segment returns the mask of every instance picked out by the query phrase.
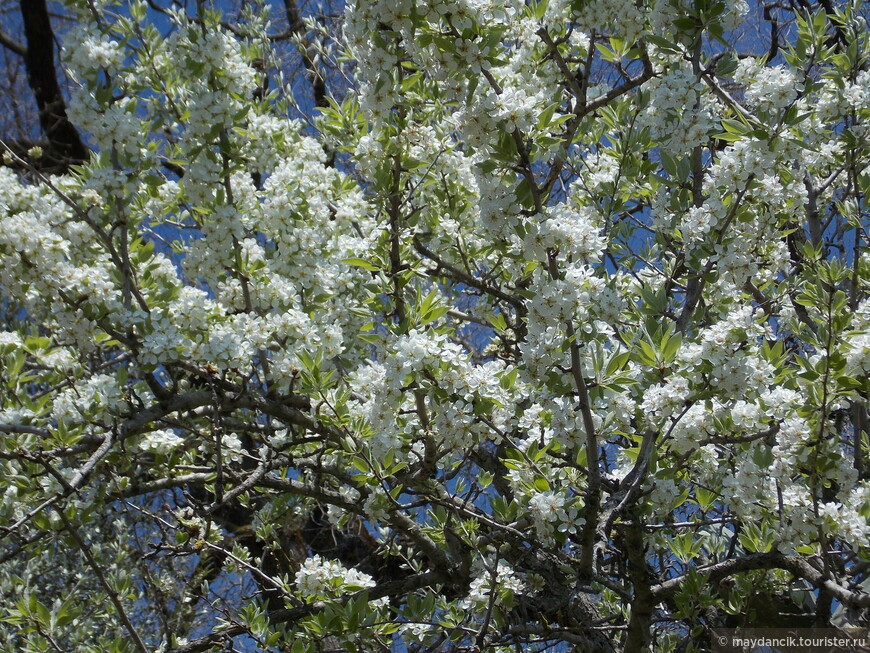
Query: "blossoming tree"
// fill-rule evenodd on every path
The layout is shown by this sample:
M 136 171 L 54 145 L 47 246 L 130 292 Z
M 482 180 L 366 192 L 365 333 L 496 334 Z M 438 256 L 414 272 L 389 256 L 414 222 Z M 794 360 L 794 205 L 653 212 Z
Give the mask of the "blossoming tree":
M 870 471 L 867 414 L 870 329 L 867 192 L 870 188 L 870 36 L 862 3 L 805 0 L 749 6 L 741 0 L 349 0 L 341 28 L 286 0 L 281 21 L 270 4 L 67 1 L 75 25 L 54 23 L 63 45 L 54 87 L 49 17 L 44 0 L 22 1 L 25 41 L 0 33 L 10 55 L 24 55 L 42 120 L 43 151 L 4 141 L 0 183 L 0 464 L 5 481 L 0 523 L 0 648 L 19 651 L 325 651 L 706 650 L 712 626 L 866 625 L 870 596 Z M 290 75 L 288 34 L 302 69 Z

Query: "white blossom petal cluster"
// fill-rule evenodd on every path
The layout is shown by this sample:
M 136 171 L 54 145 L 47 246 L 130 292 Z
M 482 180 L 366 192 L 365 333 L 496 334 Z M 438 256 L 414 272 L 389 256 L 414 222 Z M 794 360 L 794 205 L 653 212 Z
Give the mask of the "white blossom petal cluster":
M 526 254 L 529 258 L 546 261 L 548 250 L 558 249 L 566 255 L 582 259 L 594 260 L 599 257 L 604 246 L 604 240 L 600 234 L 600 229 L 595 218 L 590 209 L 584 208 L 577 209 L 561 203 L 549 209 L 548 214 L 524 240 Z
M 489 604 L 491 595 L 495 590 L 496 596 L 494 604 L 499 606 L 502 602 L 501 593 L 509 592 L 515 595 L 527 592 L 526 585 L 516 572 L 504 561 L 499 560 L 494 573 L 482 566 L 480 573 L 472 580 L 467 597 L 460 604 L 466 609 L 476 610 L 485 609 Z
M 783 108 L 793 103 L 802 89 L 803 84 L 794 72 L 782 66 L 764 66 L 756 60 L 749 58 L 741 61 L 735 76 L 739 80 L 748 84 L 745 93 L 746 100 L 753 107 L 769 111 Z
M 165 429 L 148 432 L 142 439 L 139 445 L 141 449 L 152 452 L 165 455 L 169 454 L 180 447 L 184 443 L 184 439 L 173 432 Z
M 687 68 L 676 66 L 667 70 L 650 84 L 651 97 L 642 118 L 643 124 L 648 126 L 668 152 L 676 156 L 684 155 L 697 145 L 703 143 L 715 125 L 719 107 L 700 78 Z
M 64 36 L 64 52 L 70 64 L 74 69 L 83 71 L 87 70 L 102 69 L 111 74 L 115 74 L 120 66 L 124 57 L 124 51 L 119 43 L 113 40 L 99 28 L 95 22 L 79 22 Z
M 89 416 L 98 421 L 104 420 L 116 413 L 126 405 L 122 389 L 118 384 L 116 377 L 105 374 L 97 374 L 60 392 L 54 401 L 52 415 L 53 419 L 69 424 L 77 423 Z
M 17 348 L 23 345 L 22 340 L 19 333 L 12 331 L 0 331 L 0 347 L 4 347 Z
M 339 595 L 348 591 L 354 591 L 374 586 L 375 582 L 370 576 L 355 569 L 349 569 L 345 567 L 338 561 L 325 559 L 318 555 L 314 555 L 303 562 L 295 578 L 296 584 L 300 595 L 310 599 L 316 599 Z
M 586 520 L 579 515 L 579 510 L 575 502 L 567 498 L 563 493 L 549 490 L 542 492 L 536 492 L 531 495 L 528 502 L 529 512 L 539 537 L 548 541 L 553 537 L 554 529 L 561 532 L 576 533 Z

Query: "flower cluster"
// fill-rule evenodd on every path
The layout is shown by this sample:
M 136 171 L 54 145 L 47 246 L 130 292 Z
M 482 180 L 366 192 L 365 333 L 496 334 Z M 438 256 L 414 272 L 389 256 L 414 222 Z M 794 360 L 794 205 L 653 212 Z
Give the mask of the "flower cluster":
M 526 585 L 514 570 L 503 561 L 499 561 L 494 572 L 484 566 L 480 569 L 480 573 L 472 580 L 467 597 L 460 603 L 465 609 L 478 610 L 486 609 L 490 602 L 490 597 L 495 591 L 496 595 L 494 605 L 502 605 L 506 593 L 517 595 L 526 592 Z
M 802 89 L 803 84 L 793 71 L 782 66 L 763 66 L 760 61 L 752 58 L 746 58 L 741 61 L 735 74 L 737 80 L 747 84 L 745 95 L 746 100 L 751 106 L 767 111 L 775 111 L 787 107 L 795 101 Z
M 718 106 L 710 97 L 705 86 L 696 74 L 686 68 L 675 66 L 670 68 L 650 85 L 651 96 L 643 117 L 643 124 L 649 126 L 652 132 L 667 151 L 675 155 L 684 155 L 706 140 L 707 136 L 716 125 Z
M 173 432 L 165 429 L 148 432 L 141 440 L 139 446 L 145 451 L 166 455 L 171 453 L 178 448 L 184 443 L 184 439 Z
M 554 528 L 561 532 L 576 533 L 578 528 L 586 522 L 583 517 L 578 516 L 579 510 L 575 502 L 566 497 L 563 492 L 548 491 L 532 493 L 528 503 L 529 513 L 533 520 L 536 531 L 539 537 L 548 541 L 553 537 Z
M 571 207 L 565 203 L 561 203 L 547 210 L 547 217 L 532 228 L 524 240 L 524 252 L 527 258 L 547 262 L 548 252 L 557 250 L 566 257 L 572 257 L 579 260 L 593 260 L 599 257 L 604 247 L 604 240 L 600 234 L 600 228 L 592 210 L 586 207 L 578 208 Z
M 125 54 L 119 42 L 111 39 L 109 35 L 103 32 L 95 22 L 79 22 L 65 34 L 64 43 L 64 53 L 68 62 L 73 69 L 80 72 L 92 72 L 100 70 L 113 74 L 119 70 Z
M 122 390 L 114 376 L 103 374 L 97 374 L 60 392 L 56 397 L 53 404 L 52 417 L 59 422 L 70 424 L 78 423 L 82 421 L 104 421 L 118 412 L 126 404 Z
M 345 567 L 338 561 L 324 559 L 318 555 L 314 555 L 303 562 L 295 577 L 297 589 L 300 595 L 310 600 L 339 596 L 348 591 L 355 591 L 375 586 L 375 582 L 371 577 L 353 568 L 349 569 Z

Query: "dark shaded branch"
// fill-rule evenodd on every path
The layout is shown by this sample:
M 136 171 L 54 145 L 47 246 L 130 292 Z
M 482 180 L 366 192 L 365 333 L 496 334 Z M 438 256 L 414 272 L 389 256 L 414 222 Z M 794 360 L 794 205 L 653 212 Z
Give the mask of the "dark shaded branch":
M 0 29 L 0 44 L 15 54 L 24 57 L 27 51 L 27 48 L 13 39 L 7 34 Z
M 315 107 L 324 107 L 328 106 L 326 83 L 325 79 L 316 65 L 313 47 L 300 41 L 299 48 L 302 60 L 311 82 L 314 102 Z M 304 40 L 305 34 L 305 25 L 300 14 L 296 0 L 284 0 L 284 4 L 288 22 L 290 33 L 298 36 Z
M 775 7 L 772 5 L 764 5 L 763 18 L 770 23 L 770 46 L 765 58 L 765 63 L 770 64 L 777 55 L 779 50 L 779 23 L 777 18 L 772 11 Z
M 38 107 L 40 124 L 50 144 L 50 151 L 45 154 L 63 169 L 86 162 L 89 157 L 89 151 L 83 143 L 78 132 L 67 116 L 65 103 L 57 80 L 54 57 L 54 45 L 55 41 L 45 0 L 22 0 L 20 4 L 27 44 L 24 57 L 29 85 L 33 92 Z

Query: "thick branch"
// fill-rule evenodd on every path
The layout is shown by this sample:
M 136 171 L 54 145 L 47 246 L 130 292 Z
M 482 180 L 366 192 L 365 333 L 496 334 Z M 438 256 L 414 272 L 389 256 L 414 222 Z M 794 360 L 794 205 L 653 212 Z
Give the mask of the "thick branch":
M 634 596 L 631 603 L 631 612 L 627 637 L 624 649 L 625 653 L 643 653 L 648 650 L 651 640 L 650 624 L 656 600 L 651 590 L 651 583 L 652 575 L 648 566 L 642 528 L 639 524 L 624 527 L 625 541 L 625 551 L 629 564 L 629 573 L 634 591 Z
M 57 80 L 53 50 L 55 41 L 45 0 L 22 0 L 20 4 L 27 44 L 24 57 L 29 84 L 34 94 L 39 111 L 40 124 L 51 146 L 50 156 L 63 168 L 84 163 L 89 159 L 89 152 L 83 143 L 76 129 L 68 119 L 64 100 Z
M 723 579 L 736 574 L 754 570 L 771 569 L 784 569 L 799 577 L 808 581 L 818 588 L 828 592 L 841 603 L 857 608 L 870 607 L 870 594 L 849 590 L 832 580 L 816 569 L 805 558 L 798 556 L 788 556 L 778 552 L 752 554 L 696 568 L 696 573 L 707 578 L 707 582 L 714 584 Z M 651 591 L 658 602 L 672 598 L 679 590 L 686 577 L 682 575 L 663 582 L 653 587 Z

